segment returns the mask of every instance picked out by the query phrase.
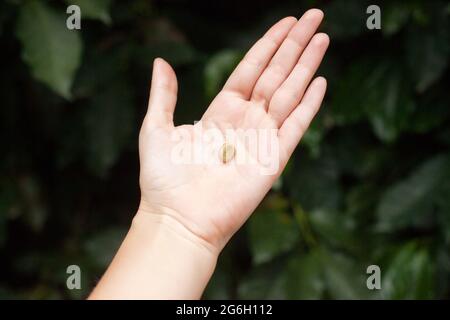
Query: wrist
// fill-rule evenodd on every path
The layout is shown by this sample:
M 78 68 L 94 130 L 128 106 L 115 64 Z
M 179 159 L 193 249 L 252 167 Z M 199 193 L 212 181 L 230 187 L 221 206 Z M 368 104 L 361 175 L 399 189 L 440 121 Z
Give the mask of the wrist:
M 136 233 L 147 234 L 154 232 L 155 234 L 159 234 L 163 233 L 164 235 L 173 239 L 173 244 L 176 245 L 178 244 L 184 247 L 190 247 L 195 251 L 199 251 L 206 257 L 213 260 L 217 260 L 220 250 L 215 246 L 193 232 L 180 221 L 172 215 L 164 213 L 157 213 L 140 207 L 133 219 L 130 230 Z
M 218 254 L 214 249 L 193 234 L 174 218 L 165 214 L 157 214 L 139 210 L 134 219 L 127 235 L 109 268 L 89 298 L 94 299 L 197 299 L 201 298 L 203 292 L 214 271 Z
M 198 217 L 205 216 L 200 212 L 184 212 L 190 214 L 184 214 L 178 210 L 165 206 L 153 204 L 143 198 L 142 197 L 135 219 L 137 222 L 142 217 L 153 217 L 169 227 L 180 228 L 180 234 L 188 239 L 212 252 L 212 254 L 218 256 L 228 240 L 224 240 L 221 234 L 215 226 L 210 223 L 203 223 L 203 221 L 199 221 Z
M 198 299 L 200 298 L 215 269 L 218 256 L 220 252 L 213 246 L 193 233 L 180 222 L 172 216 L 165 214 L 153 213 L 146 211 L 139 210 L 134 218 L 127 238 L 134 238 L 136 243 L 140 243 L 142 254 L 149 257 L 149 261 L 152 265 L 151 272 L 155 274 L 165 274 L 169 276 L 163 282 L 164 288 L 160 289 L 157 295 L 165 299 Z M 158 268 L 158 271 L 152 268 Z

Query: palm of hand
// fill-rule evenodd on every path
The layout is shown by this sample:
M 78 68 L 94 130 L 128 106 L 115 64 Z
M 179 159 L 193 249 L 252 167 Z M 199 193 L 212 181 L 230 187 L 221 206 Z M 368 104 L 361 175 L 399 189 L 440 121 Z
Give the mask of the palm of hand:
M 252 48 L 230 77 L 223 89 L 210 105 L 199 124 L 174 127 L 172 117 L 176 102 L 177 86 L 175 74 L 169 65 L 161 59 L 155 60 L 148 114 L 142 127 L 139 144 L 141 168 L 140 181 L 142 194 L 141 207 L 145 213 L 170 215 L 197 236 L 220 249 L 245 221 L 261 201 L 283 169 L 294 149 L 319 107 L 325 93 L 326 83 L 323 78 L 317 78 L 311 83 L 312 78 L 328 46 L 328 37 L 323 34 L 314 34 L 322 19 L 322 12 L 310 9 L 298 22 L 295 18 L 285 18 L 272 27 Z M 177 150 L 208 150 L 209 160 L 179 162 L 175 156 L 180 154 Z M 221 162 L 218 151 L 224 141 L 228 141 L 234 139 L 232 145 L 236 147 L 236 156 L 228 163 Z M 216 139 L 205 138 L 205 132 L 214 132 Z M 263 149 L 264 159 L 260 158 Z

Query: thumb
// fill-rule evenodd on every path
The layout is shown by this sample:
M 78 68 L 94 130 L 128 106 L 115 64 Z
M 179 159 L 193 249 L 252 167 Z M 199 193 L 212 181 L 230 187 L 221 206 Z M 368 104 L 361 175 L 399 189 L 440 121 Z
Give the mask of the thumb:
M 171 66 L 164 60 L 160 58 L 155 58 L 153 65 L 153 70 L 148 110 L 148 122 L 158 125 L 173 125 L 173 115 L 176 103 L 178 87 L 177 80 L 175 73 Z

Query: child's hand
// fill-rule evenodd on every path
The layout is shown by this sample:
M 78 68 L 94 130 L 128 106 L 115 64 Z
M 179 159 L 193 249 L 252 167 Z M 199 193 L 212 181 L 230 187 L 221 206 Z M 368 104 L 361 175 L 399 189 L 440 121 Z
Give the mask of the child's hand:
M 142 195 L 139 215 L 162 215 L 185 228 L 197 238 L 219 251 L 256 208 L 284 168 L 293 151 L 318 110 L 325 94 L 326 82 L 324 78 L 313 78 L 329 44 L 329 36 L 316 32 L 324 14 L 318 9 L 307 11 L 299 21 L 292 17 L 285 18 L 273 26 L 250 50 L 234 71 L 221 91 L 207 109 L 199 123 L 175 127 L 172 120 L 177 97 L 177 81 L 173 69 L 162 59 L 155 59 L 149 106 L 141 131 L 139 144 L 141 165 L 140 182 Z M 200 150 L 210 150 L 209 158 L 185 158 L 192 161 L 180 162 L 179 156 L 188 156 L 189 151 Z M 229 147 L 226 162 L 221 157 L 223 152 L 221 148 L 226 140 Z M 217 139 L 206 140 L 205 132 L 214 133 L 220 132 Z

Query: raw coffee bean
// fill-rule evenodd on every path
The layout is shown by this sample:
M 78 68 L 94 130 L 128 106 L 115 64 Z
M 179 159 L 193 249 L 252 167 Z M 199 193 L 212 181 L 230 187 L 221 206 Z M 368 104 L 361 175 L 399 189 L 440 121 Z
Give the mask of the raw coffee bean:
M 229 162 L 234 158 L 235 154 L 235 148 L 233 145 L 226 143 L 224 143 L 220 150 L 220 160 L 225 164 Z

